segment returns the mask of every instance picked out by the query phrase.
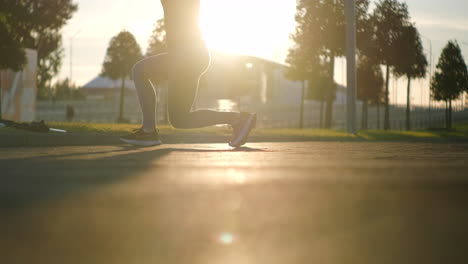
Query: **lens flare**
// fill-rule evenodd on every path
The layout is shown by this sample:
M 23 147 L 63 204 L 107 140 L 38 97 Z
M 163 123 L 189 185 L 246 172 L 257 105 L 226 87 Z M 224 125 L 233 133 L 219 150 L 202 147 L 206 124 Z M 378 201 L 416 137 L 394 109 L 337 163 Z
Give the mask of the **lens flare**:
M 226 232 L 222 233 L 219 237 L 219 240 L 221 244 L 225 245 L 229 245 L 233 243 L 234 242 L 234 238 L 233 234 L 232 234 L 228 232 Z
M 295 1 L 247 0 L 239 0 L 235 1 L 227 0 L 202 0 L 200 22 L 200 26 L 205 40 L 209 48 L 229 53 L 238 54 L 248 54 L 256 56 L 270 56 L 276 51 L 281 48 L 282 49 L 289 44 L 289 34 L 294 31 L 295 25 L 294 14 L 295 16 Z

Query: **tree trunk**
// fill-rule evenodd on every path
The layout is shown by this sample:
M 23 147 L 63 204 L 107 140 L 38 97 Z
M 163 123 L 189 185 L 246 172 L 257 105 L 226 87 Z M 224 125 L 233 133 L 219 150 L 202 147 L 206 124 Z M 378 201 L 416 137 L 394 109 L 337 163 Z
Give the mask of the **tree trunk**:
M 448 103 L 449 102 L 445 101 L 445 129 L 448 129 Z
M 119 123 L 123 123 L 124 103 L 124 97 L 126 76 L 122 78 L 122 83 L 120 97 L 119 115 L 118 121 Z
M 0 119 L 2 119 L 2 77 L 1 79 L 2 75 L 0 71 Z
M 380 120 L 380 102 L 378 102 L 377 105 L 377 129 L 381 130 L 379 129 L 381 129 Z
M 320 101 L 320 111 L 319 115 L 320 113 L 319 124 L 319 128 L 323 128 L 323 111 L 324 101 Z
M 333 100 L 330 100 L 326 102 L 326 111 L 325 128 L 330 129 L 328 128 L 332 128 L 331 127 L 333 112 Z
M 333 103 L 334 99 L 328 99 L 326 103 L 326 109 L 325 128 L 331 128 L 331 125 L 333 116 Z M 335 85 L 334 78 L 334 68 L 335 64 L 334 55 L 335 57 L 334 52 L 331 52 L 330 57 L 330 74 L 331 82 L 334 86 Z M 330 96 L 333 98 L 336 96 L 334 95 Z
M 407 98 L 406 115 L 406 130 L 411 130 L 410 110 L 410 84 L 411 80 L 410 76 L 406 76 L 408 77 L 407 94 Z
M 390 71 L 390 67 L 388 64 L 386 67 L 386 77 L 385 96 L 385 108 L 384 125 L 384 129 L 386 130 L 390 129 L 390 116 L 389 110 L 390 112 L 389 99 L 389 85 Z
M 362 116 L 361 125 L 361 129 L 366 130 L 368 129 L 368 100 L 363 100 L 362 105 Z
M 305 85 L 305 81 L 302 81 L 302 89 L 300 105 L 299 125 L 299 129 L 303 129 L 304 111 L 304 101 Z
M 449 99 L 448 115 L 447 124 L 447 128 L 449 131 L 452 127 L 452 101 L 453 100 Z

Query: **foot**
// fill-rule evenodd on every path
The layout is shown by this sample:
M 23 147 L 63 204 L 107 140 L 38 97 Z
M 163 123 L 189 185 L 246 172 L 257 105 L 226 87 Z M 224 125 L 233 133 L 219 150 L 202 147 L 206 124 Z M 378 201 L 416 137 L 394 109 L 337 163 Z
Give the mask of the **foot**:
M 157 146 L 162 144 L 162 143 L 159 137 L 158 131 L 156 130 L 152 132 L 145 132 L 142 127 L 133 133 L 122 137 L 119 139 L 124 142 L 132 145 L 143 146 Z
M 241 112 L 240 118 L 238 123 L 232 126 L 233 128 L 233 135 L 229 144 L 232 147 L 239 147 L 245 144 L 248 136 L 250 132 L 254 127 L 255 129 L 256 122 L 256 118 L 257 118 L 256 114 L 248 113 L 243 112 L 242 114 Z

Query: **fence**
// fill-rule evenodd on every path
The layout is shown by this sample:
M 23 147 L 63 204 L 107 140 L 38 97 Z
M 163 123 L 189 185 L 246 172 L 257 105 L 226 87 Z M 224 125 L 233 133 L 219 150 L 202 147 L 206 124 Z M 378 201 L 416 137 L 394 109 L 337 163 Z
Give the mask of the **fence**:
M 63 101 L 38 101 L 37 106 L 37 114 L 36 119 L 41 120 L 60 122 L 64 122 L 67 121 L 66 112 L 67 106 L 71 106 L 74 110 L 73 122 L 115 123 L 119 116 L 119 97 L 98 100 Z M 138 99 L 135 94 L 131 94 L 125 96 L 124 105 L 124 112 L 123 117 L 131 123 L 141 123 L 142 117 Z M 162 99 L 158 98 L 156 111 L 157 115 L 157 119 L 159 123 L 167 123 L 166 113 L 165 94 L 161 94 Z
M 271 106 L 258 108 L 259 123 L 260 127 L 276 128 L 299 127 L 300 113 L 300 107 L 296 106 L 280 107 Z M 432 107 L 431 109 L 423 107 L 412 107 L 410 115 L 410 125 L 413 130 L 424 129 L 432 127 L 441 127 L 445 126 L 445 108 L 441 107 Z M 304 114 L 303 127 L 308 128 L 320 128 L 325 121 L 325 105 L 320 112 L 321 104 L 317 102 L 307 102 L 304 106 Z M 390 128 L 396 130 L 406 130 L 406 106 L 390 106 Z M 368 129 L 379 129 L 383 128 L 384 120 L 384 106 L 368 108 Z M 335 104 L 333 107 L 332 117 L 332 128 L 337 129 L 346 129 L 346 105 L 339 105 Z M 468 108 L 454 107 L 452 117 L 454 122 L 468 121 Z M 362 119 L 361 103 L 357 103 L 357 127 L 361 129 Z M 321 111 L 323 116 L 320 118 Z
M 73 106 L 75 113 L 73 121 L 82 122 L 113 123 L 118 119 L 119 107 L 118 98 L 109 100 L 67 101 L 40 101 L 37 105 L 37 119 L 49 121 L 66 121 L 66 109 L 67 105 Z M 299 127 L 300 111 L 300 106 L 263 105 L 255 107 L 258 117 L 258 127 L 269 128 L 294 128 Z M 445 108 L 439 107 L 428 108 L 418 107 L 413 107 L 411 111 L 411 128 L 415 130 L 433 127 L 443 127 L 445 124 Z M 321 104 L 314 101 L 306 101 L 304 107 L 304 116 L 303 127 L 308 128 L 320 128 L 325 117 L 320 118 L 320 110 Z M 137 98 L 133 96 L 129 96 L 125 99 L 124 112 L 124 117 L 132 123 L 140 123 L 142 120 L 141 112 Z M 405 106 L 391 106 L 390 111 L 390 121 L 391 129 L 400 130 L 404 130 L 406 122 L 406 110 Z M 380 109 L 376 107 L 368 107 L 368 129 L 374 129 L 383 128 L 384 116 L 384 107 L 381 105 Z M 332 128 L 337 129 L 345 129 L 346 125 L 346 105 L 334 104 L 333 111 Z M 453 110 L 453 120 L 456 122 L 468 120 L 468 108 L 462 107 L 455 107 Z M 157 105 L 157 119 L 159 124 L 167 123 L 165 99 L 162 99 Z M 361 128 L 361 106 L 358 102 L 357 121 L 357 127 Z M 325 115 L 325 106 L 321 114 Z M 197 104 L 200 106 L 207 106 L 202 104 Z

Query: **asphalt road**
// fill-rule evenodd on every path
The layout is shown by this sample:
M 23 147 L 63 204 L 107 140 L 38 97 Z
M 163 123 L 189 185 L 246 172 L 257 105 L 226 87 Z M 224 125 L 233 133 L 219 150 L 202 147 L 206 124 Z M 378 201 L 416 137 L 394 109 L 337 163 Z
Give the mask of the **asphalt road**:
M 88 264 L 199 263 L 247 264 L 258 263 L 278 264 L 313 263 L 467 263 L 468 253 L 468 144 L 300 142 L 296 143 L 257 143 L 233 152 L 223 144 L 175 145 L 137 149 L 121 146 L 38 148 L 0 148 L 0 263 Z

